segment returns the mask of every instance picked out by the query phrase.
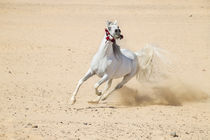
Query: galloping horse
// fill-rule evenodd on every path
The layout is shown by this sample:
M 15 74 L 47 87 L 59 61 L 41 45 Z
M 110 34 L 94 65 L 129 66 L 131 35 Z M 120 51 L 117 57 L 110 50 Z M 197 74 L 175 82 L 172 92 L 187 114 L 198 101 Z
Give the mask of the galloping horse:
M 147 46 L 142 49 L 138 52 L 133 52 L 126 49 L 120 49 L 120 45 L 117 45 L 116 40 L 124 38 L 122 37 L 121 32 L 116 20 L 115 22 L 107 21 L 107 26 L 105 30 L 105 35 L 102 41 L 98 51 L 95 55 L 92 60 L 91 65 L 84 77 L 80 79 L 74 92 L 71 98 L 71 104 L 74 104 L 76 101 L 76 96 L 81 85 L 88 79 L 95 74 L 101 78 L 94 86 L 96 95 L 100 96 L 98 99 L 91 102 L 98 103 L 102 100 L 104 100 L 114 91 L 120 88 L 125 84 L 133 77 L 136 76 L 140 80 L 144 78 L 149 79 L 153 69 L 153 60 L 158 57 L 159 57 L 160 53 L 159 53 L 158 49 L 152 46 Z M 113 79 L 119 78 L 123 76 L 123 80 L 111 91 L 107 92 L 111 85 Z M 106 82 L 105 88 L 102 92 L 98 90 L 99 86 Z

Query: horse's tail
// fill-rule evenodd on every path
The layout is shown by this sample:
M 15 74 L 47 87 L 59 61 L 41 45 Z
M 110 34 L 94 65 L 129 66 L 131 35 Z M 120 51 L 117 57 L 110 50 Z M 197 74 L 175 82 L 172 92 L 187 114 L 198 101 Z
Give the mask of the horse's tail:
M 162 53 L 164 53 L 164 51 L 163 50 L 152 45 L 147 45 L 138 52 L 135 52 L 135 53 L 138 57 L 138 70 L 136 76 L 137 80 L 140 81 L 148 81 L 152 80 L 152 76 L 153 78 L 158 75 L 158 73 L 162 70 L 158 69 L 160 67 L 160 63 L 158 62 L 164 62 Z

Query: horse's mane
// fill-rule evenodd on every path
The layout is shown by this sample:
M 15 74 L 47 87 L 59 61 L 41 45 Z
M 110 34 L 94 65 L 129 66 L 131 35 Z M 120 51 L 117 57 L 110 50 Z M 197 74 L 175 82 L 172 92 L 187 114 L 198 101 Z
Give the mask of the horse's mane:
M 122 54 L 121 49 L 120 51 L 120 46 L 118 45 L 114 42 L 112 45 L 114 55 L 116 58 L 120 58 Z

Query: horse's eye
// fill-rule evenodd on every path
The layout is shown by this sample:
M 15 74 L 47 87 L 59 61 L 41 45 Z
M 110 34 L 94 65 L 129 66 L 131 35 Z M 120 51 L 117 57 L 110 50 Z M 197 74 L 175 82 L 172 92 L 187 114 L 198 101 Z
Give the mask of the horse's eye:
M 117 29 L 114 31 L 117 32 Z
M 119 31 L 120 32 L 121 32 L 120 28 Z

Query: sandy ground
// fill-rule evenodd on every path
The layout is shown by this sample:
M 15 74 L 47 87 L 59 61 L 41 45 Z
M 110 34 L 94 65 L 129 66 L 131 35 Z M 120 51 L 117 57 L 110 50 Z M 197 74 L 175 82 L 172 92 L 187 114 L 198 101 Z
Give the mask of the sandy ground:
M 181 1 L 165 0 L 161 1 L 151 0 L 133 0 L 129 1 L 123 0 L 107 0 L 102 2 L 95 0 L 79 1 L 37 0 L 0 0 L 0 139 L 35 139 L 101 139 L 157 139 L 210 140 L 210 101 L 208 96 L 210 92 L 210 23 L 210 0 L 187 0 Z M 100 78 L 94 77 L 86 82 L 79 92 L 76 104 L 71 106 L 69 100 L 78 80 L 84 75 L 88 68 L 92 57 L 97 50 L 104 33 L 106 19 L 112 20 L 117 19 L 125 38 L 119 42 L 121 47 L 136 51 L 142 48 L 146 43 L 153 43 L 170 52 L 175 60 L 170 71 L 173 79 L 161 84 L 157 83 L 152 85 L 138 83 L 134 78 L 122 89 L 114 93 L 108 100 L 96 105 L 90 104 L 86 102 L 97 97 L 94 93 L 93 84 Z M 173 137 L 170 133 L 176 133 L 178 137 Z

